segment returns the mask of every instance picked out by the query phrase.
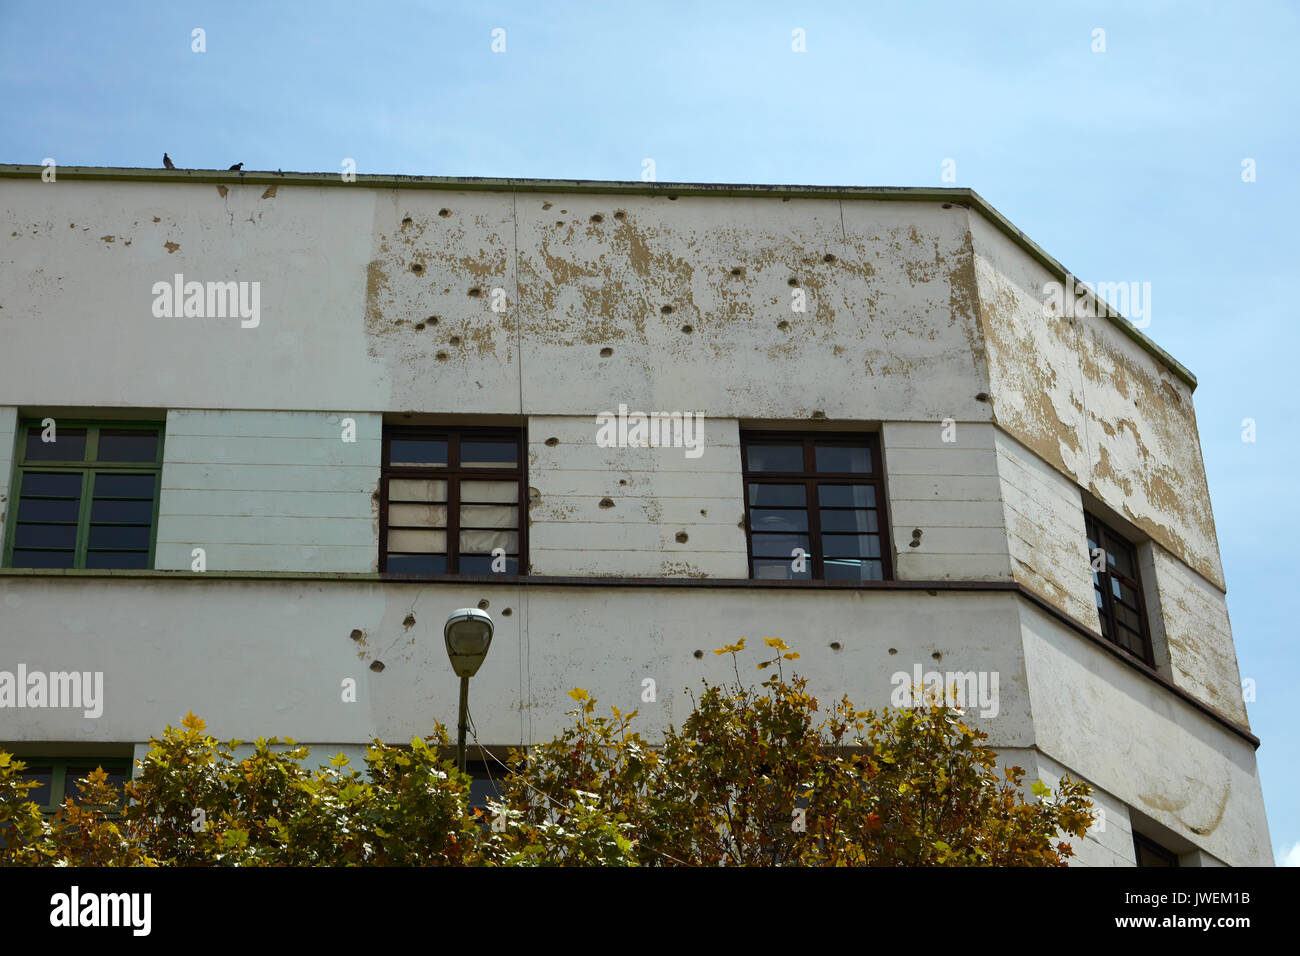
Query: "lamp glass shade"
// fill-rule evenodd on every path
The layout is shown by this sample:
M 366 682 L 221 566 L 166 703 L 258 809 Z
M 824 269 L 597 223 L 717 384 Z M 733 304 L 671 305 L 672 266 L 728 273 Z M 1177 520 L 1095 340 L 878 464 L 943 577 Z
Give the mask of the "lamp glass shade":
M 490 616 L 475 607 L 455 611 L 448 619 L 444 628 L 444 635 L 447 652 L 455 673 L 460 677 L 471 677 L 476 674 L 487 654 L 493 635 L 493 623 Z

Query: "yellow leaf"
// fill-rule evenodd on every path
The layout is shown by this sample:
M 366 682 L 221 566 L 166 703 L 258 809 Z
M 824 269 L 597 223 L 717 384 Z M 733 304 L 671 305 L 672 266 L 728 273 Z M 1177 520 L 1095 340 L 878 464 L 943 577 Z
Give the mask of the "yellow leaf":
M 190 711 L 182 721 L 182 726 L 194 730 L 201 731 L 205 729 L 205 722 Z
M 783 655 L 784 659 L 789 660 L 795 660 L 801 656 L 796 652 L 791 652 Z
M 743 636 L 738 643 L 733 645 L 727 645 L 720 649 L 717 649 L 713 652 L 717 655 L 721 655 L 727 653 L 736 653 L 744 649 L 745 643 L 745 639 Z
M 790 649 L 780 638 L 766 638 L 764 641 L 765 645 L 785 651 Z
M 569 692 L 569 696 L 576 701 L 585 701 L 589 699 L 589 695 L 587 691 L 581 688 L 575 688 Z

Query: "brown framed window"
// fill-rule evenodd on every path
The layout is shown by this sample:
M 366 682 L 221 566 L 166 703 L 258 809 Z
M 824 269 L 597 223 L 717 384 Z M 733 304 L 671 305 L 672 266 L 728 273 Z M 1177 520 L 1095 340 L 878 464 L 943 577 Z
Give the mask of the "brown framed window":
M 1135 548 L 1132 543 L 1090 514 L 1085 513 L 1085 522 L 1095 595 L 1103 636 L 1148 664 L 1153 662 L 1143 596 Z
M 753 579 L 852 581 L 888 580 L 892 575 L 889 544 L 884 513 L 883 471 L 877 434 L 747 432 L 740 434 L 750 572 Z
M 526 548 L 526 507 L 522 432 L 516 430 L 425 427 L 385 427 L 383 440 L 381 488 L 380 571 L 389 574 L 428 575 L 459 574 L 519 574 Z

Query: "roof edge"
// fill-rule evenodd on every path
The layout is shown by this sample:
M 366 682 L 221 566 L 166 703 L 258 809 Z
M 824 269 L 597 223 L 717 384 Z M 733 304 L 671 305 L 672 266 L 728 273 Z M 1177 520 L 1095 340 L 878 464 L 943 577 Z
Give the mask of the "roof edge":
M 267 185 L 279 184 L 317 187 L 357 185 L 374 189 L 428 189 L 513 192 L 562 192 L 623 195 L 701 196 L 809 199 L 952 202 L 967 204 L 1063 282 L 1083 283 L 970 187 L 860 187 L 537 179 L 356 174 L 348 182 L 338 173 L 323 173 L 59 166 L 56 175 L 68 180 Z M 1100 298 L 1096 304 L 1105 308 L 1105 317 L 1194 391 L 1198 383 L 1195 375 Z M 0 179 L 41 179 L 46 166 L 0 164 Z

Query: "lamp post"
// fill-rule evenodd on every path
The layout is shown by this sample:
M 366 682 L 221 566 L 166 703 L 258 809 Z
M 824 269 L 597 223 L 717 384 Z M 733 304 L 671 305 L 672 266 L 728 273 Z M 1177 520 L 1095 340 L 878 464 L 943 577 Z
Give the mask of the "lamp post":
M 444 626 L 444 636 L 447 652 L 454 671 L 460 679 L 457 764 L 463 774 L 466 769 L 466 739 L 468 712 L 468 695 L 469 679 L 476 674 L 485 658 L 491 643 L 494 628 L 492 618 L 485 612 L 476 608 L 463 608 L 453 612 L 448 618 Z

